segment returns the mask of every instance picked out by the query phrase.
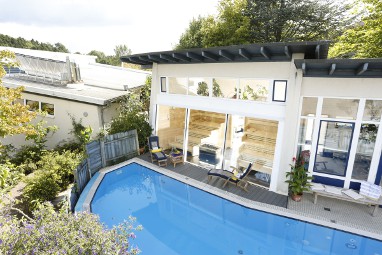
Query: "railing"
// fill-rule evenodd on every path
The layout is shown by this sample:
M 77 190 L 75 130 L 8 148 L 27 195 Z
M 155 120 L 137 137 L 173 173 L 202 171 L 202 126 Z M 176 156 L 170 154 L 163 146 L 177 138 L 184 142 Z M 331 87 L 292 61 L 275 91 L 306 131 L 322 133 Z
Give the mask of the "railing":
M 116 164 L 123 161 L 127 160 L 139 155 L 139 148 L 137 130 L 132 130 L 130 131 L 106 136 L 101 140 L 92 141 L 86 145 L 87 158 L 82 161 L 75 171 L 74 174 L 76 186 L 76 191 L 77 195 L 81 194 L 86 185 L 94 174 L 104 167 Z

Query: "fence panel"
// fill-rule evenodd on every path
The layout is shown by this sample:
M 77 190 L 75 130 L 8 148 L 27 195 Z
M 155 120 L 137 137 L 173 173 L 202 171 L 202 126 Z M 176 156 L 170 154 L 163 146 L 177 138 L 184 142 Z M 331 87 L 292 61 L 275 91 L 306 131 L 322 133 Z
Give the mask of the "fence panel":
M 108 166 L 127 160 L 139 155 L 139 148 L 137 132 L 136 130 L 106 136 L 102 141 L 92 141 L 86 145 L 87 158 L 81 162 L 81 163 L 74 172 L 77 188 L 76 190 L 79 195 L 81 193 L 92 176 L 102 168 Z
M 77 183 L 76 191 L 79 195 L 81 193 L 90 179 L 89 169 L 88 166 L 87 161 L 86 159 L 82 161 L 75 171 L 76 185 Z

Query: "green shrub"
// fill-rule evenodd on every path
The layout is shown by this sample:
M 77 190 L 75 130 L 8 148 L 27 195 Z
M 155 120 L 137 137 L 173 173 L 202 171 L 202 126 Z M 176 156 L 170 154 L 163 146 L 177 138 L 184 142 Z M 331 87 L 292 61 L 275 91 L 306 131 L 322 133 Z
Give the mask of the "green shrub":
M 74 169 L 78 166 L 81 160 L 82 156 L 77 153 L 74 153 L 69 151 L 65 151 L 61 154 L 55 151 L 50 151 L 43 154 L 42 158 L 37 164 L 40 170 L 46 172 L 52 172 L 52 174 L 57 175 L 57 180 L 56 178 L 57 183 L 61 188 L 61 190 L 65 190 L 69 184 L 73 182 L 73 173 Z
M 7 162 L 3 164 L 0 164 L 0 191 L 6 191 L 8 190 L 18 183 L 19 180 L 23 177 L 23 173 L 19 171 L 19 169 L 12 164 L 8 162 Z
M 30 209 L 34 210 L 36 204 L 44 202 L 53 200 L 57 195 L 61 189 L 58 183 L 58 176 L 51 171 L 36 171 L 34 177 L 27 179 L 25 189 L 24 187 L 23 194 L 24 199 L 28 204 Z
M 33 214 L 33 219 L 23 220 L 19 220 L 8 215 L 0 215 L 0 254 L 8 255 L 13 254 L 37 254 L 41 255 L 56 254 L 65 254 L 69 255 L 86 254 L 113 254 L 130 255 L 137 254 L 140 250 L 129 247 L 129 239 L 136 237 L 133 231 L 141 229 L 141 226 L 133 227 L 133 218 L 111 229 L 107 229 L 100 223 L 99 219 L 96 215 L 88 213 L 81 213 L 71 214 L 63 210 L 56 212 L 51 204 L 38 205 L 36 212 L 35 210 Z
M 34 173 L 36 174 L 27 180 L 26 186 L 24 189 L 24 194 L 25 200 L 31 208 L 34 208 L 36 202 L 40 202 L 51 201 L 57 196 L 60 191 L 66 190 L 69 184 L 73 182 L 73 171 L 81 161 L 81 155 L 69 151 L 65 151 L 61 154 L 55 151 L 49 151 L 44 153 L 37 165 L 40 169 Z

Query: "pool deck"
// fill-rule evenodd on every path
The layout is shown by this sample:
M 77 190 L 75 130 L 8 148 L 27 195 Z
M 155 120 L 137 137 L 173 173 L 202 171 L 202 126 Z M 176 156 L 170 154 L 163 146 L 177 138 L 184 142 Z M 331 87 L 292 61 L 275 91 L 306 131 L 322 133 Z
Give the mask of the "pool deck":
M 288 217 L 353 233 L 377 239 L 382 241 L 382 207 L 374 218 L 371 214 L 372 208 L 365 205 L 348 202 L 324 197 L 320 197 L 317 204 L 313 204 L 313 198 L 312 194 L 304 194 L 303 202 L 295 202 L 284 195 L 269 191 L 255 185 L 248 185 L 248 192 L 229 183 L 225 188 L 222 188 L 224 180 L 217 178 L 213 178 L 211 182 L 207 183 L 207 169 L 189 163 L 173 165 L 169 163 L 167 167 L 159 167 L 156 163 L 152 164 L 148 153 L 133 159 L 133 161 L 149 167 L 156 171 L 206 191 L 251 208 L 277 214 Z

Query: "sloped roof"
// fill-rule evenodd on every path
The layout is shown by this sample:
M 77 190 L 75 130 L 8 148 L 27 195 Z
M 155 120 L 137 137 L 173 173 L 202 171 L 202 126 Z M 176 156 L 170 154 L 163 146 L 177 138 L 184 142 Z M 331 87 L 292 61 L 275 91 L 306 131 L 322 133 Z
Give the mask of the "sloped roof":
M 154 63 L 163 64 L 178 64 L 201 63 L 218 63 L 241 62 L 258 62 L 281 61 L 291 61 L 292 55 L 294 53 L 305 53 L 305 59 L 326 59 L 328 54 L 329 45 L 330 41 L 319 41 L 315 42 L 296 42 L 284 43 L 282 42 L 240 45 L 206 48 L 200 48 L 180 50 L 156 52 L 137 54 L 126 56 L 122 56 L 121 61 L 148 66 Z

